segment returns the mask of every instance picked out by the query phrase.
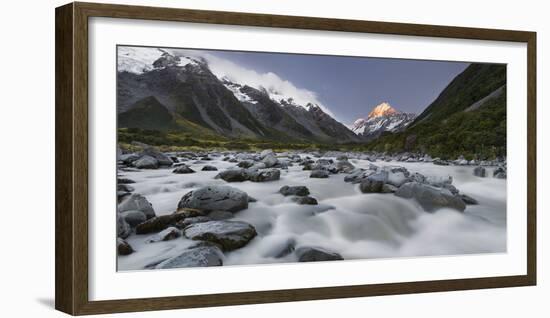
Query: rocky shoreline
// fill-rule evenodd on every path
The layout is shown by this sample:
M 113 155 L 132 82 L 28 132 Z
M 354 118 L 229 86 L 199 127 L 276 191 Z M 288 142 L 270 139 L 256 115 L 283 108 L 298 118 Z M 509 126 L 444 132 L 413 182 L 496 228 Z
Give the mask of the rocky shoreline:
M 241 249 L 254 240 L 261 239 L 256 226 L 235 218 L 258 200 L 233 185 L 245 182 L 260 183 L 280 181 L 282 172 L 292 167 L 308 172 L 311 179 L 329 179 L 336 175 L 344 175 L 343 183 L 352 184 L 364 195 L 375 193 L 412 200 L 427 213 L 433 213 L 442 207 L 463 213 L 467 206 L 479 204 L 475 198 L 464 193 L 455 187 L 452 176 L 429 176 L 408 169 L 399 163 L 422 163 L 443 166 L 461 166 L 473 168 L 472 174 L 479 178 L 506 179 L 506 160 L 483 161 L 467 160 L 462 157 L 455 160 L 443 160 L 425 155 L 406 153 L 395 155 L 347 152 L 292 152 L 276 153 L 270 150 L 258 152 L 176 152 L 164 153 L 142 143 L 142 151 L 137 153 L 118 152 L 117 215 L 117 249 L 119 257 L 141 252 L 126 240 L 133 235 L 145 235 L 145 245 L 185 239 L 194 242 L 178 253 L 145 265 L 145 269 L 160 269 L 223 265 L 226 254 Z M 213 179 L 224 183 L 220 184 L 199 186 L 185 193 L 178 202 L 174 202 L 174 212 L 158 216 L 145 194 L 135 192 L 131 173 L 149 169 L 170 169 L 171 173 L 183 177 L 190 174 L 215 172 Z M 342 255 L 323 246 L 302 246 L 291 240 L 272 250 L 272 258 L 291 257 L 298 262 L 344 260 Z M 320 204 L 308 187 L 303 185 L 287 184 L 279 188 L 277 192 L 295 204 L 315 206 Z M 365 160 L 369 162 L 368 168 L 355 167 L 353 160 Z M 213 162 L 223 162 L 227 168 L 217 167 Z M 198 172 L 191 166 L 199 164 L 203 167 Z M 381 166 L 380 162 L 393 164 Z

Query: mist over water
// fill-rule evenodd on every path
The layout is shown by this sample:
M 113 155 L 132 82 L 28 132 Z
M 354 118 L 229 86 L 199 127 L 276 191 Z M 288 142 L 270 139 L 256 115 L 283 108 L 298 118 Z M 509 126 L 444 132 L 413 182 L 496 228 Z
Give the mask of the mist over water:
M 284 257 L 276 258 L 291 242 L 296 246 L 317 246 L 338 253 L 345 259 L 357 259 L 491 253 L 506 252 L 506 180 L 489 177 L 481 178 L 473 175 L 473 167 L 463 166 L 438 166 L 431 163 L 375 162 L 379 166 L 398 165 L 432 178 L 453 178 L 453 185 L 462 193 L 477 199 L 479 205 L 468 205 L 464 213 L 451 209 L 440 209 L 433 213 L 427 213 L 414 199 L 404 199 L 391 194 L 364 194 L 359 191 L 358 185 L 344 182 L 345 174 L 332 175 L 326 179 L 309 178 L 310 171 L 303 171 L 301 166 L 291 166 L 286 170 L 282 169 L 280 180 L 268 182 L 240 182 L 230 183 L 214 178 L 219 171 L 200 171 L 205 164 L 214 165 L 221 171 L 236 166 L 219 158 L 204 164 L 188 164 L 197 173 L 189 174 L 173 174 L 171 169 L 145 170 L 121 173 L 125 177 L 136 181 L 134 193 L 142 194 L 151 203 L 157 215 L 169 214 L 176 210 L 177 204 L 183 195 L 202 186 L 227 184 L 244 191 L 258 201 L 249 204 L 249 208 L 235 214 L 234 220 L 242 220 L 252 224 L 259 234 L 244 247 L 225 254 L 224 265 L 295 262 L 297 258 L 291 253 Z M 118 270 L 140 269 L 180 253 L 196 242 L 185 238 L 150 244 L 144 243 L 148 235 L 132 235 L 126 240 L 138 252 L 118 258 Z M 307 186 L 312 196 L 317 199 L 320 205 L 298 205 L 277 192 L 284 185 L 294 186 L 301 185 Z M 367 168 L 371 162 L 358 159 L 349 159 L 355 167 Z M 490 176 L 492 169 L 488 168 Z

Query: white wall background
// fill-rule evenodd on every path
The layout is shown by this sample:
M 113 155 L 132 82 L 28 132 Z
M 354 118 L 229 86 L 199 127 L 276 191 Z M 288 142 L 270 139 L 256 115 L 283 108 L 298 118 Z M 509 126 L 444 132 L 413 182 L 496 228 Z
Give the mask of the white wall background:
M 550 307 L 547 300 L 550 293 L 550 274 L 548 270 L 550 259 L 548 226 L 550 218 L 546 214 L 550 207 L 549 184 L 550 171 L 546 164 L 550 158 L 550 147 L 545 137 L 550 139 L 550 126 L 543 124 L 550 121 L 550 112 L 546 107 L 550 94 L 544 89 L 550 85 L 550 70 L 547 58 L 550 54 L 550 26 L 545 1 L 526 0 L 520 1 L 420 1 L 354 1 L 350 0 L 328 1 L 284 0 L 234 0 L 230 1 L 200 0 L 171 1 L 165 0 L 114 1 L 104 0 L 108 2 L 202 9 L 237 11 L 448 25 L 527 30 L 538 31 L 538 171 L 539 285 L 534 287 L 407 295 L 293 303 L 228 307 L 144 313 L 135 314 L 140 317 L 241 317 L 275 317 L 311 315 L 321 317 L 332 317 L 344 314 L 348 317 L 408 316 L 437 317 L 549 317 Z M 0 156 L 0 252 L 0 314 L 4 317 L 62 317 L 53 309 L 54 285 L 54 7 L 64 4 L 62 0 L 14 1 L 4 3 L 1 11 L 0 90 L 0 134 L 2 149 Z

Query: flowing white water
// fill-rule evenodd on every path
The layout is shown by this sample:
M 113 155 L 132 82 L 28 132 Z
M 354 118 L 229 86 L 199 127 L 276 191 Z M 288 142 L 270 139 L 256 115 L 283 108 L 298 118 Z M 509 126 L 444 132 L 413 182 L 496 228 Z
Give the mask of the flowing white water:
M 274 257 L 287 246 L 289 242 L 294 242 L 296 246 L 318 246 L 341 254 L 344 259 L 354 259 L 491 253 L 506 252 L 506 180 L 489 177 L 483 178 L 473 176 L 473 167 L 461 166 L 439 166 L 428 163 L 378 162 L 379 166 L 395 165 L 404 166 L 411 172 L 418 172 L 426 176 L 439 177 L 453 176 L 453 185 L 462 192 L 478 200 L 479 205 L 468 205 L 464 213 L 449 209 L 441 209 L 434 213 L 426 213 L 414 200 L 400 198 L 392 194 L 364 194 L 359 191 L 358 184 L 344 183 L 345 174 L 332 175 L 327 179 L 309 179 L 310 171 L 302 171 L 302 167 L 297 165 L 281 171 L 281 180 L 257 183 L 253 182 L 229 183 L 231 187 L 240 188 L 258 201 L 249 205 L 248 209 L 236 213 L 234 219 L 248 222 L 256 228 L 258 235 L 245 247 L 225 254 L 224 265 L 288 262 L 297 261 L 292 253 L 280 259 Z M 144 170 L 133 172 L 122 172 L 123 176 L 134 180 L 135 193 L 143 194 L 152 204 L 157 215 L 172 213 L 183 195 L 204 185 L 228 184 L 224 181 L 213 179 L 219 171 L 200 171 L 205 164 L 214 165 L 221 171 L 236 164 L 214 159 L 203 164 L 189 164 L 197 172 L 192 174 L 173 174 L 172 169 Z M 149 235 L 132 235 L 127 240 L 137 252 L 130 255 L 118 257 L 118 270 L 135 270 L 179 254 L 195 242 L 184 238 L 169 241 L 148 244 L 144 242 Z M 284 185 L 305 185 L 319 202 L 318 206 L 298 205 L 277 192 Z M 370 161 L 351 159 L 351 163 L 358 167 L 368 168 Z M 488 168 L 488 175 L 492 177 L 492 169 Z

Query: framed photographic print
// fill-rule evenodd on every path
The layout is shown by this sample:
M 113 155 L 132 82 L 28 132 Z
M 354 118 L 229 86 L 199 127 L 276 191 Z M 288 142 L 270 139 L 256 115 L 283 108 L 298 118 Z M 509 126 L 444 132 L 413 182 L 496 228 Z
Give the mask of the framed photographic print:
M 536 285 L 536 34 L 532 32 L 331 19 L 83 3 L 71 3 L 56 9 L 56 309 L 75 315 L 199 307 Z

